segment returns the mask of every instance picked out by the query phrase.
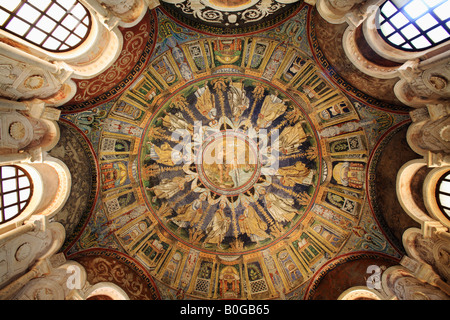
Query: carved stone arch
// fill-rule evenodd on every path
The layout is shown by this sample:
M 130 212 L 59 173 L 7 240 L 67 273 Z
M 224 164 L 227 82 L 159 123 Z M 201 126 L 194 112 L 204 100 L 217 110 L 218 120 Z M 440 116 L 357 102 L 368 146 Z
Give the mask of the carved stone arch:
M 338 300 L 384 300 L 384 298 L 378 291 L 362 286 L 355 286 L 344 291 L 338 298 Z
M 32 42 L 21 38 L 5 30 L 0 30 L 0 34 L 1 38 L 8 39 L 2 42 L 1 48 L 15 57 L 26 62 L 36 62 L 41 61 L 42 66 L 48 61 L 49 72 L 52 68 L 51 65 L 58 69 L 58 72 L 65 71 L 66 75 L 71 75 L 77 77 L 91 76 L 92 73 L 96 74 L 107 68 L 115 59 L 121 49 L 122 37 L 121 33 L 116 29 L 109 27 L 102 18 L 107 12 L 101 12 L 101 6 L 97 7 L 92 6 L 89 0 L 77 0 L 84 8 L 89 16 L 90 24 L 90 30 L 84 40 L 78 45 L 72 49 L 67 51 L 51 51 L 37 45 Z
M 13 219 L 1 225 L 0 232 L 8 232 L 20 226 L 35 215 L 39 215 L 44 216 L 48 219 L 52 218 L 64 205 L 70 193 L 71 185 L 71 176 L 69 170 L 63 162 L 54 158 L 49 157 L 42 163 L 11 163 L 26 171 L 33 186 L 28 204 L 20 214 Z
M 334 24 L 349 24 L 342 37 L 342 44 L 347 57 L 354 66 L 363 73 L 378 79 L 399 79 L 392 89 L 397 99 L 402 103 L 410 107 L 419 108 L 431 103 L 444 103 L 448 100 L 450 87 L 447 82 L 449 73 L 448 66 L 449 57 L 448 50 L 450 44 L 448 40 L 424 50 L 415 51 L 398 49 L 389 43 L 383 38 L 379 31 L 378 17 L 380 13 L 380 6 L 384 4 L 387 0 L 368 0 L 363 2 L 356 0 L 352 1 L 348 0 L 337 1 L 333 0 L 318 0 L 316 6 L 318 13 L 328 22 Z
M 398 49 L 392 46 L 382 38 L 377 29 L 379 27 L 376 22 L 377 16 L 379 13 L 379 6 L 383 4 L 387 0 L 380 0 L 376 1 L 372 1 L 375 5 L 370 6 L 367 17 L 363 23 L 363 30 L 365 38 L 370 47 L 378 54 L 386 59 L 400 63 L 428 56 L 434 51 L 438 52 L 442 52 L 449 44 L 445 42 L 435 47 L 420 51 L 412 52 Z
M 439 188 L 439 184 L 442 183 L 441 179 L 450 172 L 450 166 L 444 166 L 433 169 L 427 176 L 424 182 L 424 202 L 427 209 L 431 216 L 437 220 L 445 226 L 445 227 L 450 228 L 450 219 L 447 214 L 445 214 L 439 204 L 438 199 L 437 189 Z
M 392 79 L 399 76 L 399 72 L 398 70 L 401 65 L 380 56 L 370 48 L 364 35 L 362 25 L 355 28 L 349 26 L 345 31 L 342 39 L 344 51 L 351 62 L 362 72 L 376 78 L 385 79 Z
M 127 293 L 117 285 L 113 283 L 107 282 L 99 282 L 92 286 L 85 292 L 86 300 L 95 300 L 99 299 L 110 300 L 129 300 Z
M 397 180 L 396 184 L 397 196 L 400 203 L 402 207 L 408 215 L 418 223 L 422 224 L 426 221 L 430 221 L 433 220 L 418 204 L 414 198 L 411 189 L 412 181 L 415 175 L 419 170 L 427 165 L 426 161 L 422 159 L 418 159 L 416 160 L 412 160 L 403 165 L 400 169 L 397 175 Z
M 126 28 L 136 25 L 145 15 L 149 8 L 147 0 L 130 0 L 125 2 L 110 0 L 101 1 L 91 0 L 77 0 L 89 13 L 91 24 L 86 37 L 81 44 L 71 50 L 59 52 L 52 52 L 32 43 L 4 30 L 0 30 L 0 76 L 3 75 L 2 81 L 7 80 L 4 88 L 0 89 L 0 95 L 12 100 L 30 101 L 34 99 L 39 99 L 47 105 L 60 106 L 69 101 L 75 96 L 77 88 L 72 79 L 90 79 L 99 75 L 110 67 L 120 55 L 124 42 L 122 32 L 118 26 Z M 102 2 L 107 2 L 109 6 L 103 6 Z M 126 11 L 130 6 L 131 10 Z

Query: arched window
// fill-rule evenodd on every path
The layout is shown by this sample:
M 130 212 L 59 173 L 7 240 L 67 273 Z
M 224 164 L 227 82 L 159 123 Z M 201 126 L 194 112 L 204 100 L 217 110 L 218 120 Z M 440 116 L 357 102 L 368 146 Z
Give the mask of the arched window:
M 436 199 L 439 207 L 443 214 L 450 220 L 450 172 L 448 172 L 442 176 L 439 180 L 436 187 Z
M 76 0 L 2 0 L 0 3 L 0 28 L 32 43 L 37 45 L 42 48 L 54 52 L 64 52 L 75 48 L 81 44 L 88 36 L 91 25 L 91 19 L 89 14 L 85 7 Z
M 33 189 L 32 180 L 27 172 L 16 166 L 0 166 L 0 196 L 1 194 L 0 202 L 0 224 L 7 222 L 18 216 L 26 207 L 29 203 Z
M 427 49 L 442 43 L 450 38 L 450 0 L 388 0 L 381 5 L 377 19 L 378 30 L 380 34 L 386 42 L 395 47 L 407 51 L 418 51 Z

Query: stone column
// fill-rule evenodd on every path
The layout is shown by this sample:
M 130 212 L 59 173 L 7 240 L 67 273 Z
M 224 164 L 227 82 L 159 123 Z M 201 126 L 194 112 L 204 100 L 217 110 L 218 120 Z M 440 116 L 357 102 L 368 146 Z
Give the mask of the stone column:
M 142 17 L 149 8 L 148 0 L 96 0 L 110 13 L 119 20 L 123 23 L 131 25 L 139 22 Z

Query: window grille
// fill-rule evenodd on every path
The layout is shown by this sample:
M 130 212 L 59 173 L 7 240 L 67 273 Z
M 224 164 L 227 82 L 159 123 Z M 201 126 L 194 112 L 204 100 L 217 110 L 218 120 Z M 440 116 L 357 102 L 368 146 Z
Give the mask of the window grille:
M 26 171 L 16 166 L 1 166 L 0 169 L 0 206 L 1 210 L 0 219 L 0 224 L 10 221 L 19 215 L 26 208 L 30 201 L 33 189 L 32 180 Z
M 91 18 L 86 8 L 78 0 L 2 0 L 0 3 L 0 28 L 51 52 L 62 52 L 72 50 L 81 44 L 88 36 L 91 25 Z
M 443 214 L 450 220 L 450 172 L 448 172 L 442 176 L 439 180 L 436 187 L 436 199 L 439 207 Z
M 388 0 L 381 5 L 377 19 L 378 30 L 383 39 L 392 46 L 405 51 L 419 51 L 427 49 L 440 44 L 446 41 L 450 38 L 450 0 Z

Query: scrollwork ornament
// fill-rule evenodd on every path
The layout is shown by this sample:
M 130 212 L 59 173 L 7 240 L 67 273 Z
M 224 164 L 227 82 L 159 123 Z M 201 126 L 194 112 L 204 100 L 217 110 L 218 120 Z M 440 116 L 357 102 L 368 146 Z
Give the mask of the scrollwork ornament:
M 175 4 L 175 8 L 176 7 L 182 10 L 182 12 L 188 14 L 192 14 L 196 15 L 195 11 L 192 9 L 189 2 L 185 3 L 179 3 Z
M 29 257 L 31 253 L 32 249 L 31 245 L 27 242 L 25 242 L 17 248 L 15 255 L 15 257 L 16 261 L 20 262 L 23 261 Z
M 238 25 L 242 23 L 249 23 L 256 22 L 274 13 L 285 6 L 285 4 L 270 0 L 262 0 L 254 5 L 243 5 L 241 10 L 232 12 L 234 13 L 229 16 L 234 17 L 228 22 Z M 223 11 L 218 10 L 211 6 L 208 6 L 208 1 L 188 0 L 179 3 L 175 3 L 175 7 L 180 9 L 182 13 L 191 15 L 204 21 L 210 23 L 222 23 L 228 13 L 226 7 Z
M 219 23 L 223 21 L 223 14 L 219 11 L 211 9 L 210 10 L 206 10 L 201 12 L 201 14 L 200 18 L 205 21 L 210 22 Z
M 245 10 L 242 14 L 242 18 L 245 22 L 246 23 L 255 21 L 259 20 L 265 16 L 262 11 L 256 8 L 252 8 L 252 9 Z

